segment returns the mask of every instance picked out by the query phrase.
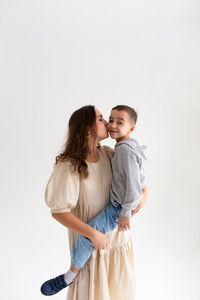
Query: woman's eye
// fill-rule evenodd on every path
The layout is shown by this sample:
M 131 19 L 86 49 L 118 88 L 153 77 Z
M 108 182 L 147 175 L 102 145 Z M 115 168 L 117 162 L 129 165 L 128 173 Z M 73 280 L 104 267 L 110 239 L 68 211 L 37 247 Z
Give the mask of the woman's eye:
M 101 117 L 97 120 L 102 121 L 103 121 L 103 118 Z
M 109 123 L 112 123 L 114 121 L 110 120 L 109 119 Z

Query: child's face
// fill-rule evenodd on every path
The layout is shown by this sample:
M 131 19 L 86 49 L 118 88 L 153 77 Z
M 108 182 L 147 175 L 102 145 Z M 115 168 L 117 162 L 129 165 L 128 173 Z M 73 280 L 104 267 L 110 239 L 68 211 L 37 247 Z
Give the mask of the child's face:
M 130 137 L 130 133 L 134 130 L 135 127 L 129 116 L 129 114 L 125 111 L 112 110 L 109 119 L 108 130 L 111 138 L 116 139 L 117 143 L 118 142 Z

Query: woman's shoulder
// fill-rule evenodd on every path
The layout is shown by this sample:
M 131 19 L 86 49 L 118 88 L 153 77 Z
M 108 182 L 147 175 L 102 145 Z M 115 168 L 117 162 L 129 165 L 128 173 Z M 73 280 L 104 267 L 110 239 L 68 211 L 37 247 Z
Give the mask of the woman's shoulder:
M 70 161 L 66 160 L 62 160 L 60 159 L 56 161 L 55 161 L 53 165 L 54 168 L 63 169 L 67 168 L 68 170 L 71 166 L 71 165 Z
M 74 172 L 74 169 L 71 162 L 67 160 L 59 160 L 56 162 L 54 162 L 53 167 L 53 173 L 58 175 L 59 173 L 59 176 L 65 175 L 70 176 L 70 175 L 74 177 L 76 177 L 78 175 L 77 172 Z
M 106 155 L 111 159 L 112 158 L 114 154 L 114 150 L 110 147 L 106 145 L 101 145 L 99 149 L 101 150 L 104 155 Z

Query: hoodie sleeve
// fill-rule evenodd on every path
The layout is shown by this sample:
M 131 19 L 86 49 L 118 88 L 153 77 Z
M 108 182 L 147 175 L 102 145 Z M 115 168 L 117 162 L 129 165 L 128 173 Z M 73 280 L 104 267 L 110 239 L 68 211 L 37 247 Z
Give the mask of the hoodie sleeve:
M 134 152 L 129 146 L 124 152 L 123 150 L 123 155 L 121 161 L 121 171 L 123 172 L 125 179 L 126 184 L 125 187 L 125 196 L 122 205 L 122 210 L 120 215 L 124 216 L 125 217 L 131 217 L 131 210 L 134 210 L 137 206 L 138 205 L 142 195 L 142 192 L 140 180 L 140 172 L 139 159 Z

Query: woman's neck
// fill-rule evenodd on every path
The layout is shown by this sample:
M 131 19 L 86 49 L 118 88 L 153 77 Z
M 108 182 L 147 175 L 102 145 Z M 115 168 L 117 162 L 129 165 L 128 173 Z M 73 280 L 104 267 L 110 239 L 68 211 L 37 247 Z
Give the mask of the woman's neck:
M 87 156 L 86 161 L 91 162 L 98 162 L 98 161 L 100 157 L 100 155 L 97 147 L 96 147 L 92 149 L 91 149 Z

